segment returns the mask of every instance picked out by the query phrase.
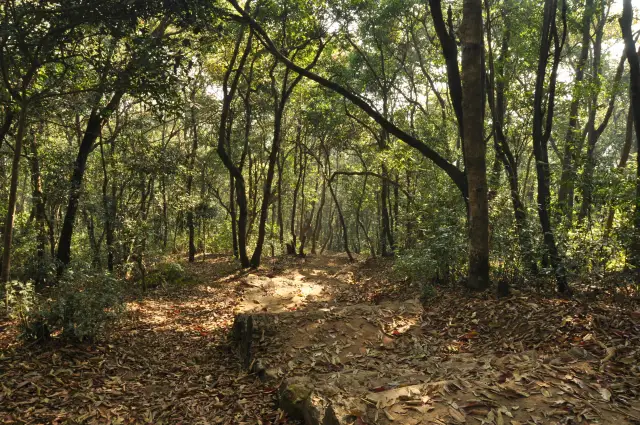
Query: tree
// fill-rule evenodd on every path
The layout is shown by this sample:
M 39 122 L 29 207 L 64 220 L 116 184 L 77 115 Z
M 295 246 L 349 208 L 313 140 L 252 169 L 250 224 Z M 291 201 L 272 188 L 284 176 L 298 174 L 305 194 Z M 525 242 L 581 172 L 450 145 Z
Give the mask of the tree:
M 550 209 L 550 174 L 548 148 L 548 144 L 553 124 L 557 75 L 561 52 L 566 38 L 566 3 L 563 2 L 561 12 L 562 32 L 558 31 L 556 20 L 557 9 L 558 5 L 556 0 L 545 0 L 541 33 L 541 40 L 536 78 L 533 111 L 533 149 L 536 162 L 538 211 L 545 244 L 556 279 L 558 292 L 565 293 L 569 290 L 567 282 L 565 269 L 557 247 L 549 213 Z M 553 41 L 553 58 L 547 91 L 545 94 L 544 83 L 546 78 L 548 61 Z M 543 108 L 543 102 L 546 98 L 546 114 Z
M 483 290 L 489 286 L 489 222 L 487 193 L 486 160 L 486 146 L 484 138 L 484 78 L 482 4 L 482 0 L 465 0 L 463 8 L 463 20 L 461 32 L 462 48 L 462 105 L 464 154 L 469 197 L 469 286 L 474 289 Z
M 624 0 L 622 17 L 620 19 L 620 25 L 625 47 L 624 51 L 629 65 L 629 70 L 631 105 L 636 138 L 636 147 L 640 147 L 640 61 L 637 54 L 631 28 L 633 17 L 633 12 L 630 0 Z M 632 257 L 633 264 L 637 267 L 640 265 L 640 155 L 638 155 L 638 178 L 636 182 L 636 192 L 634 218 L 634 237 Z

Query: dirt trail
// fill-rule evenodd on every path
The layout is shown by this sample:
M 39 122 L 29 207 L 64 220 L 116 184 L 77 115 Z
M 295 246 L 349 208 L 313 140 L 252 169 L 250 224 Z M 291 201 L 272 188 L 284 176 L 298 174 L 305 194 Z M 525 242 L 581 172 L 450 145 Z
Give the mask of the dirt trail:
M 13 340 L 12 323 L 0 322 L 0 423 L 177 424 L 294 424 L 296 419 L 307 424 L 337 425 L 486 423 L 515 425 L 529 423 L 640 423 L 640 349 L 640 313 L 599 302 L 562 301 L 525 294 L 498 301 L 492 295 L 470 296 L 458 291 L 440 290 L 426 309 L 414 299 L 418 289 L 388 279 L 388 264 L 381 260 L 349 264 L 343 255 L 304 258 L 286 258 L 269 261 L 257 271 L 243 272 L 228 257 L 215 257 L 187 266 L 200 280 L 198 285 L 156 290 L 130 302 L 128 316 L 99 343 L 79 346 L 25 345 Z M 237 314 L 250 314 L 254 319 L 252 356 L 267 368 L 266 383 L 246 371 L 228 337 Z
M 279 391 L 280 406 L 291 416 L 308 424 L 415 424 L 480 422 L 485 423 L 636 423 L 640 414 L 637 398 L 638 369 L 620 379 L 605 369 L 608 361 L 588 342 L 595 332 L 585 334 L 586 343 L 574 336 L 574 344 L 544 347 L 546 341 L 574 318 L 568 316 L 554 323 L 554 316 L 545 314 L 545 308 L 553 308 L 562 315 L 567 306 L 557 305 L 539 306 L 524 295 L 503 301 L 491 300 L 455 300 L 448 306 L 438 306 L 427 312 L 416 299 L 382 301 L 377 304 L 350 301 L 349 293 L 368 290 L 354 276 L 362 265 L 350 265 L 340 256 L 304 259 L 283 272 L 242 278 L 247 289 L 236 311 L 251 314 L 255 322 L 253 358 L 266 365 L 271 382 L 281 383 Z M 485 315 L 495 322 L 496 332 L 481 327 Z M 544 325 L 533 328 L 539 318 L 552 320 L 549 335 Z M 486 331 L 489 339 L 474 347 L 474 340 L 481 341 L 480 331 Z M 521 333 L 519 341 L 508 339 L 515 328 Z M 462 322 L 467 328 L 463 333 L 453 334 Z M 626 360 L 638 357 L 633 345 Z M 447 318 L 446 307 L 456 311 L 457 316 Z M 524 317 L 510 317 L 513 310 L 520 310 Z

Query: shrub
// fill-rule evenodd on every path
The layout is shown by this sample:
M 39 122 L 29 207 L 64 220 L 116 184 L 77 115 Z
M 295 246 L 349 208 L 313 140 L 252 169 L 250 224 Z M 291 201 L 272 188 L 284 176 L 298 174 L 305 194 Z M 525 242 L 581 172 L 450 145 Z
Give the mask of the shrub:
M 70 272 L 54 287 L 50 289 L 47 294 L 38 298 L 35 306 L 21 324 L 23 337 L 30 339 L 45 339 L 53 334 L 57 334 L 66 339 L 74 341 L 83 341 L 95 339 L 105 326 L 119 317 L 124 310 L 121 284 L 108 274 L 74 274 Z
M 5 287 L 5 292 L 4 294 L 6 306 L 8 310 L 9 316 L 11 318 L 18 321 L 21 326 L 28 322 L 29 318 L 33 311 L 36 305 L 36 296 L 33 281 L 28 281 L 24 282 L 20 281 L 11 281 Z
M 179 263 L 171 262 L 168 263 L 161 263 L 158 268 L 159 271 L 168 282 L 180 282 L 186 278 L 185 270 Z
M 425 282 L 421 283 L 421 288 L 420 299 L 422 302 L 426 302 L 436 297 L 436 290 L 434 286 L 429 283 Z
M 462 274 L 464 263 L 458 261 L 458 253 L 453 253 L 448 250 L 436 250 L 428 248 L 424 249 L 408 250 L 399 255 L 396 260 L 393 267 L 393 271 L 397 278 L 408 279 L 413 283 L 422 285 L 428 283 L 449 284 L 455 282 L 458 277 Z
M 434 277 L 434 272 L 437 266 L 437 265 L 427 253 L 421 251 L 413 250 L 411 251 L 407 251 L 398 256 L 393 266 L 393 273 L 399 278 L 408 279 L 413 283 L 425 283 L 430 279 Z
M 185 270 L 181 264 L 174 262 L 164 262 L 156 265 L 146 277 L 146 285 L 150 288 L 161 286 L 165 287 L 170 284 L 184 284 L 191 281 L 191 277 Z

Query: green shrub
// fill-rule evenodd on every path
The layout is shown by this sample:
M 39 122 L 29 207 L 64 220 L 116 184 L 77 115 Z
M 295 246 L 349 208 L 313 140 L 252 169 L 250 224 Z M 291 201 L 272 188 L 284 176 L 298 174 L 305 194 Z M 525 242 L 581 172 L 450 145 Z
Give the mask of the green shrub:
M 168 263 L 161 263 L 158 268 L 159 271 L 168 282 L 180 282 L 186 278 L 185 270 L 179 263 L 171 262 Z
M 414 250 L 410 251 L 407 251 L 398 256 L 393 266 L 393 271 L 397 278 L 408 279 L 414 283 L 426 283 L 426 281 L 433 278 L 437 265 L 433 259 L 426 253 L 423 251 Z
M 69 272 L 55 287 L 49 290 L 47 294 L 38 298 L 35 305 L 21 325 L 23 337 L 30 339 L 45 339 L 54 334 L 59 334 L 62 338 L 74 341 L 94 340 L 105 326 L 119 317 L 124 310 L 121 284 L 108 274 L 74 274 Z
M 24 282 L 20 281 L 11 281 L 4 287 L 5 291 L 4 295 L 9 317 L 19 322 L 21 326 L 28 322 L 29 318 L 33 311 L 36 305 L 36 296 L 33 281 L 28 281 Z
M 425 248 L 405 251 L 398 256 L 393 267 L 393 271 L 397 278 L 404 279 L 408 279 L 413 283 L 421 285 L 427 283 L 449 284 L 455 282 L 464 272 L 464 263 L 459 260 L 460 256 L 458 252 L 454 252 L 448 249 L 437 249 Z
M 174 262 L 164 262 L 156 265 L 149 273 L 146 278 L 147 287 L 152 288 L 163 286 L 189 283 L 192 279 L 190 275 L 185 270 L 181 264 Z
M 420 300 L 423 302 L 429 301 L 435 297 L 437 293 L 435 287 L 429 283 L 425 282 L 424 281 L 421 285 L 421 289 Z

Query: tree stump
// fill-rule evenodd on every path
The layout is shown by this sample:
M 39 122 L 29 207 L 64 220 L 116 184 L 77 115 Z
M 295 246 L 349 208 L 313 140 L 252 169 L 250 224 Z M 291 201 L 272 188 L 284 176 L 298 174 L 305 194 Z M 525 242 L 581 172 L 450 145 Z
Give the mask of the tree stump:
M 244 367 L 248 369 L 252 362 L 252 351 L 253 329 L 253 319 L 252 315 L 246 314 L 238 314 L 235 318 L 232 330 L 232 339 L 238 351 L 239 355 Z

